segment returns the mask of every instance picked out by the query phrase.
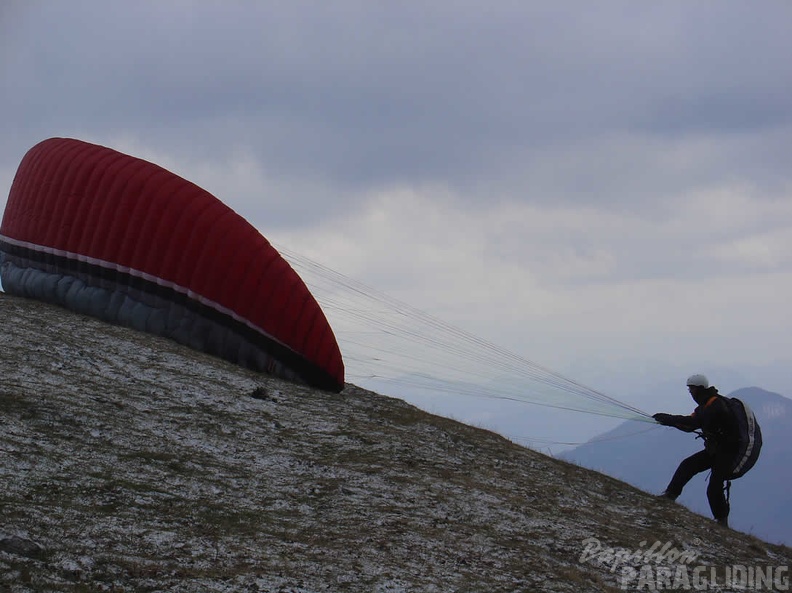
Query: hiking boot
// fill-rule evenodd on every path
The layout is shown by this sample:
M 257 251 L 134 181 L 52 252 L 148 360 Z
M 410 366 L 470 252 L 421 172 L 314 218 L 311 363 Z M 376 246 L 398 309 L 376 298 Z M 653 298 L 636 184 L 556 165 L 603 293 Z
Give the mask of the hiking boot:
M 665 491 L 658 495 L 659 498 L 665 498 L 675 502 L 676 499 L 678 497 L 672 494 L 667 491 Z
M 728 516 L 720 518 L 716 518 L 716 522 L 720 525 L 726 528 L 729 528 L 728 517 Z

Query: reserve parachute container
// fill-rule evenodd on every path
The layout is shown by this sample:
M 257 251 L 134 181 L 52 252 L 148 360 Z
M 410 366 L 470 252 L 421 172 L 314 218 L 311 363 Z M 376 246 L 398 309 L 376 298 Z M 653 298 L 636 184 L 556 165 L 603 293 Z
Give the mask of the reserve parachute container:
M 321 308 L 296 272 L 255 228 L 207 191 L 155 164 L 104 147 L 73 139 L 53 138 L 35 145 L 24 157 L 14 178 L 0 229 L 0 276 L 5 292 L 55 304 L 114 323 L 159 335 L 249 368 L 332 391 L 340 391 L 344 385 L 344 366 L 336 338 Z

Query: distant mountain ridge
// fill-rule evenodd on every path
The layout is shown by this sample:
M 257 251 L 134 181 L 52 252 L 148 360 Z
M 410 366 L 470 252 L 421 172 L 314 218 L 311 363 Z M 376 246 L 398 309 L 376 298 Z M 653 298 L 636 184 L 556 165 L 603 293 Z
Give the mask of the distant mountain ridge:
M 780 394 L 767 391 L 758 387 L 746 387 L 727 394 L 745 401 L 754 412 L 762 428 L 764 444 L 758 464 L 744 477 L 733 481 L 731 491 L 731 523 L 733 527 L 774 542 L 792 544 L 792 431 L 789 426 L 792 415 L 792 400 Z M 669 427 L 652 426 L 648 429 L 644 423 L 626 422 L 613 429 L 559 456 L 564 459 L 623 480 L 651 493 L 659 493 L 664 489 L 681 459 L 703 448 L 702 442 L 691 435 Z M 706 473 L 695 477 L 687 486 L 678 501 L 694 511 L 709 517 L 710 513 L 705 494 Z M 696 405 L 691 401 L 691 410 Z

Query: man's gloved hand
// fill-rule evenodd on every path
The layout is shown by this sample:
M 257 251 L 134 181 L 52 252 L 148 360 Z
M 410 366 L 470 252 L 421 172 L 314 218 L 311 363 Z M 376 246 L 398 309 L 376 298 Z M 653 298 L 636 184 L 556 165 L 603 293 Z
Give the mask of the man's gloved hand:
M 651 416 L 660 424 L 666 426 L 670 426 L 672 422 L 672 415 L 664 413 L 658 413 Z
M 658 413 L 651 416 L 660 424 L 666 426 L 672 426 L 672 415 L 663 413 Z

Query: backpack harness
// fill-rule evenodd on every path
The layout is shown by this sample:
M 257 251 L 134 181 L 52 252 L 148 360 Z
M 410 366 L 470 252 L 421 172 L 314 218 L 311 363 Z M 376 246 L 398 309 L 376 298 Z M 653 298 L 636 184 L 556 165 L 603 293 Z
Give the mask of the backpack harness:
M 731 481 L 745 475 L 755 464 L 759 456 L 762 445 L 762 435 L 760 426 L 752 410 L 744 402 L 737 398 L 723 397 L 736 421 L 738 441 L 738 447 L 731 470 L 727 476 L 724 489 L 726 499 L 729 503 Z M 699 438 L 707 440 L 707 436 L 701 431 L 695 431 Z M 704 407 L 708 406 L 717 398 L 714 396 L 707 401 Z

